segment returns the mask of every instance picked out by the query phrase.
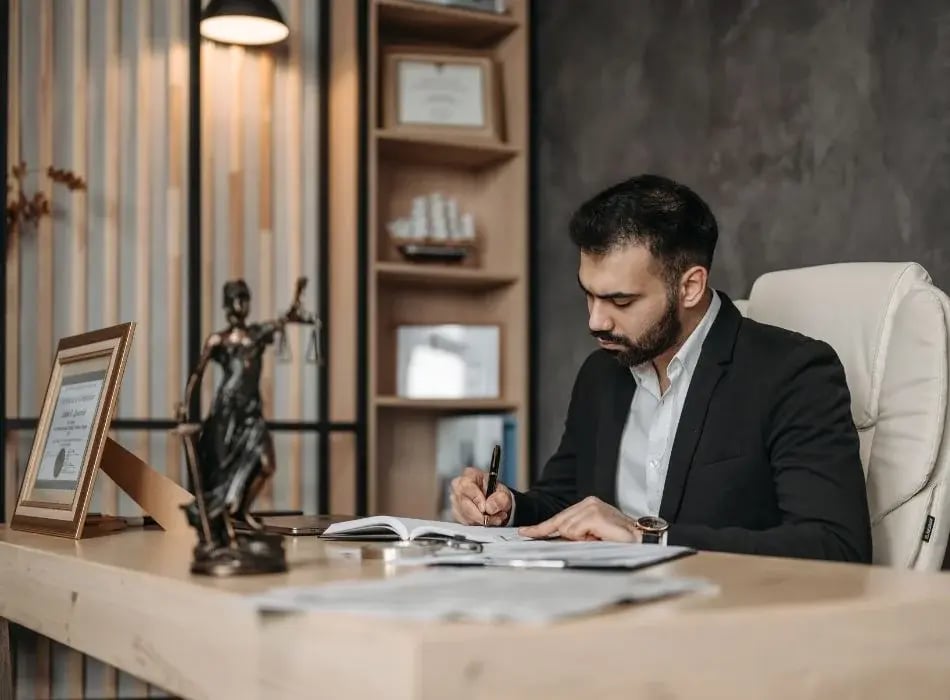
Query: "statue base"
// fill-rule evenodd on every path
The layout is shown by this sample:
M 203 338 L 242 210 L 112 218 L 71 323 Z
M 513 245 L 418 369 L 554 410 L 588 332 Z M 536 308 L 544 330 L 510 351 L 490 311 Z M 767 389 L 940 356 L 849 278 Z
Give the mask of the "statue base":
M 236 534 L 233 546 L 210 547 L 200 544 L 194 548 L 191 573 L 214 576 L 228 576 L 276 573 L 287 571 L 287 565 L 282 536 L 260 532 Z

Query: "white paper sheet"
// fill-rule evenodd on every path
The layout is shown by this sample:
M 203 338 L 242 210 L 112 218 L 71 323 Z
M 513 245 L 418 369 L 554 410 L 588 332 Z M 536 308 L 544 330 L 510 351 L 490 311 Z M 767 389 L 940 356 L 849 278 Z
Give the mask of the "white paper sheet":
M 461 536 L 469 540 L 482 543 L 510 541 L 523 541 L 529 539 L 517 533 L 519 528 L 509 527 L 497 527 L 467 526 L 452 522 L 426 520 L 388 516 L 372 516 L 330 524 L 324 533 L 326 538 L 351 538 L 357 541 L 361 536 L 374 535 L 390 531 L 404 539 L 411 540 L 417 537 L 446 536 Z
M 416 571 L 384 579 L 335 582 L 319 586 L 280 588 L 249 598 L 253 605 L 261 611 L 309 611 L 332 612 L 400 619 L 494 621 L 541 623 L 594 612 L 619 603 L 642 602 L 685 593 L 711 593 L 717 591 L 715 586 L 703 580 L 651 575 L 643 573 L 610 573 L 479 568 L 439 568 Z
M 445 548 L 433 555 L 399 562 L 408 565 L 453 564 L 457 565 L 510 566 L 526 568 L 568 568 L 639 569 L 683 556 L 695 551 L 686 547 L 593 541 L 551 541 L 530 540 L 483 544 L 482 553 L 467 553 Z

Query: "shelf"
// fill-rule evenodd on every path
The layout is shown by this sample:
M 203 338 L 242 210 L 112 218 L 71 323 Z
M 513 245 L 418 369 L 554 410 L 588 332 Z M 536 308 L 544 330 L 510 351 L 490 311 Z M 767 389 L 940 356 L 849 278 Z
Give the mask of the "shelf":
M 488 290 L 506 286 L 515 283 L 518 278 L 514 275 L 507 275 L 492 273 L 485 270 L 436 264 L 420 263 L 380 262 L 375 264 L 379 281 L 392 285 L 407 286 L 438 286 L 450 288 L 477 290 Z
M 409 0 L 379 0 L 377 5 L 380 33 L 433 39 L 443 42 L 474 46 L 484 46 L 503 38 L 519 27 L 519 22 L 507 14 L 495 14 Z
M 502 413 L 516 410 L 517 406 L 512 402 L 499 399 L 409 399 L 396 396 L 377 396 L 375 402 L 378 407 L 385 409 L 414 410 L 425 412 L 440 412 L 456 414 L 489 413 Z
M 371 228 L 359 262 L 366 273 L 361 281 L 366 294 L 365 382 L 360 382 L 361 400 L 370 407 L 365 422 L 366 510 L 433 519 L 444 508 L 442 484 L 431 471 L 439 440 L 438 426 L 443 419 L 474 416 L 515 417 L 519 438 L 512 452 L 517 465 L 516 484 L 525 488 L 531 479 L 528 447 L 530 390 L 527 374 L 530 319 L 527 293 L 530 249 L 528 152 L 530 141 L 529 0 L 506 0 L 508 13 L 481 12 L 446 0 L 365 0 L 365 12 L 342 12 L 357 16 L 360 31 L 333 33 L 355 58 L 365 57 L 365 88 L 346 105 L 365 97 L 370 118 L 362 124 L 366 159 L 365 195 L 351 205 L 363 213 Z M 386 57 L 401 46 L 448 55 L 489 57 L 498 66 L 497 131 L 389 121 L 384 104 L 390 97 Z M 499 397 L 478 399 L 403 399 L 397 355 L 399 325 L 446 323 L 498 325 L 504 336 L 498 355 Z M 452 198 L 477 220 L 477 249 L 470 255 L 418 255 L 392 238 L 386 224 L 394 218 L 410 215 L 415 198 L 438 191 Z
M 430 164 L 457 166 L 469 168 L 480 168 L 506 161 L 518 155 L 521 151 L 511 145 L 476 141 L 465 141 L 447 138 L 438 134 L 416 134 L 396 133 L 381 129 L 376 131 L 380 156 L 388 159 Z

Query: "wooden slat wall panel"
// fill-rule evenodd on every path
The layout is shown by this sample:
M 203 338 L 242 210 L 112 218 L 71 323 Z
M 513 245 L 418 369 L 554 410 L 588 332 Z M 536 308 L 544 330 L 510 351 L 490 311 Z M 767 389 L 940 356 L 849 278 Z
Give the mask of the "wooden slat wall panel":
M 186 237 L 188 52 L 187 0 L 11 0 L 8 158 L 44 168 L 49 164 L 78 171 L 90 185 L 86 194 L 51 189 L 57 217 L 11 241 L 7 269 L 6 336 L 19 339 L 7 345 L 7 416 L 36 415 L 58 337 L 133 319 L 139 323 L 119 402 L 119 416 L 169 418 L 187 377 Z M 294 31 L 287 47 L 274 51 L 202 44 L 202 133 L 203 321 L 205 333 L 222 326 L 221 289 L 227 279 L 241 275 L 253 285 L 252 321 L 272 317 L 287 308 L 297 275 L 309 277 L 305 306 L 317 309 L 319 147 L 318 3 L 305 0 L 278 1 Z M 25 632 L 19 636 L 17 697 L 74 697 L 163 696 L 161 691 L 105 665 Z M 317 421 L 317 367 L 306 361 L 310 330 L 296 327 L 287 335 L 293 361 L 278 362 L 273 347 L 265 363 L 262 389 L 269 418 Z M 259 506 L 297 507 L 316 512 L 318 436 L 275 433 L 278 475 Z M 179 443 L 163 432 L 123 431 L 114 437 L 175 479 L 183 478 Z M 31 444 L 31 434 L 10 434 L 4 447 L 8 466 L 10 508 Z M 133 514 L 138 509 L 104 477 L 98 481 L 92 510 Z M 205 381 L 204 408 L 220 373 Z M 41 181 L 33 176 L 26 184 L 34 189 Z
M 89 192 L 73 194 L 32 175 L 26 183 L 30 191 L 42 185 L 53 199 L 55 216 L 11 239 L 7 267 L 5 334 L 16 341 L 7 343 L 7 416 L 36 416 L 58 337 L 132 319 L 139 323 L 118 409 L 121 416 L 169 418 L 182 385 L 186 353 L 185 258 L 187 165 L 187 0 L 13 0 L 11 5 L 8 151 L 11 163 L 23 159 L 35 170 L 53 165 L 78 171 L 88 181 Z M 19 634 L 17 697 L 103 697 L 164 695 L 160 690 L 36 635 Z M 180 475 L 180 446 L 163 432 L 118 434 L 126 445 L 177 479 Z M 31 445 L 31 433 L 8 434 L 4 448 L 8 489 L 10 510 Z M 103 476 L 98 481 L 92 509 L 130 514 L 138 509 Z M 163 339 L 160 352 L 151 351 L 157 338 Z
M 259 236 L 259 271 L 256 282 L 258 293 L 258 309 L 275 309 L 273 298 L 274 283 L 274 223 L 273 196 L 273 154 L 274 130 L 273 113 L 275 66 L 272 54 L 266 53 L 260 57 L 258 74 L 261 109 L 258 122 L 258 167 L 260 171 L 266 171 L 269 175 L 259 178 L 258 226 Z M 262 370 L 261 383 L 262 400 L 265 406 L 274 406 L 274 382 L 275 352 L 265 354 Z M 273 490 L 269 488 L 264 496 L 270 500 Z
M 302 121 L 301 142 L 306 145 L 301 149 L 301 200 L 316 202 L 320 176 L 320 161 L 327 156 L 319 152 L 320 107 L 319 44 L 317 35 L 309 33 L 302 36 L 300 55 L 300 64 L 302 103 Z M 305 500 L 311 512 L 316 510 L 315 498 L 318 490 L 318 435 L 302 435 L 300 447 L 301 468 L 291 473 L 298 479 L 290 484 L 290 507 L 303 508 Z M 302 272 L 307 269 L 318 270 L 322 263 L 318 257 L 319 213 L 318 206 L 302 206 L 301 211 L 302 238 L 301 243 L 301 259 L 304 263 Z M 301 391 L 298 404 L 301 418 L 310 421 L 318 420 L 319 373 L 317 364 L 305 361 L 300 365 Z M 295 20 L 299 26 L 318 28 L 319 18 L 319 2 L 300 2 Z M 315 271 L 308 286 L 312 308 L 316 312 L 318 280 Z M 300 359 L 305 359 L 304 353 L 311 340 L 306 332 L 304 342 L 300 349 Z
M 8 49 L 9 53 L 8 72 L 9 95 L 2 99 L 8 99 L 7 159 L 9 163 L 17 163 L 20 159 L 19 123 L 20 85 L 20 0 L 11 0 L 9 8 Z M 4 335 L 6 339 L 16 338 L 19 330 L 19 313 L 8 310 L 20 308 L 20 281 L 19 266 L 20 253 L 19 236 L 7 236 L 5 297 L 7 302 L 4 324 Z M 18 413 L 19 381 L 19 342 L 7 342 L 5 376 L 6 404 L 3 408 L 8 416 Z M 5 513 L 11 513 L 16 499 L 18 466 L 16 444 L 17 434 L 10 434 L 4 447 L 4 463 L 8 465 L 3 476 L 5 480 Z
M 88 320 L 90 328 L 112 325 L 119 321 L 118 300 L 118 162 L 120 149 L 116 147 L 119 118 L 119 66 L 120 0 L 90 0 L 88 32 L 89 96 L 89 169 L 85 176 L 89 185 L 89 258 L 93 274 L 88 275 L 89 289 Z M 109 697 L 117 694 L 117 673 L 114 669 L 92 658 L 87 658 L 85 666 L 85 690 L 87 696 Z M 115 509 L 119 494 L 113 482 L 106 478 L 97 480 L 92 507 L 94 511 Z
M 167 15 L 168 49 L 167 60 L 167 120 L 169 137 L 167 148 L 168 169 L 165 187 L 165 234 L 169 267 L 165 299 L 168 317 L 165 332 L 169 347 L 178 349 L 168 354 L 167 376 L 157 378 L 160 385 L 165 384 L 169 389 L 163 397 L 164 404 L 153 404 L 153 412 L 162 408 L 173 410 L 184 386 L 187 351 L 187 317 L 183 305 L 185 297 L 185 230 L 181 223 L 186 220 L 187 142 L 188 48 L 185 4 L 180 2 L 163 3 Z M 178 441 L 166 439 L 165 469 L 167 475 L 182 484 L 182 451 Z
M 302 207 L 303 195 L 301 178 L 305 147 L 298 151 L 298 155 L 289 159 L 288 201 L 292 204 L 288 208 L 288 236 L 290 253 L 287 280 L 293 280 L 302 274 L 305 265 L 302 259 Z M 285 112 L 287 139 L 289 145 L 302 143 L 302 73 L 300 69 L 303 42 L 301 33 L 294 33 L 290 40 L 290 64 L 297 69 L 288 72 L 288 103 L 294 107 Z M 292 417 L 301 418 L 303 383 L 300 379 L 303 348 L 297 343 L 298 351 L 292 354 L 291 377 L 298 381 L 291 381 L 285 406 Z M 301 450 L 300 434 L 294 433 L 290 436 L 288 471 L 291 481 L 289 490 L 291 502 L 299 501 L 300 496 Z M 299 26 L 301 13 L 301 0 L 293 0 L 287 9 L 290 23 Z M 316 262 L 312 257 L 309 262 L 312 270 L 316 270 Z M 311 238 L 316 234 L 315 228 L 311 233 Z M 311 396 L 317 397 L 311 388 Z M 308 197 L 306 201 L 314 201 Z
M 64 125 L 57 125 L 57 132 L 71 130 L 71 153 L 65 153 L 65 142 L 56 155 L 58 162 L 71 162 L 79 172 L 88 173 L 87 148 L 88 137 L 87 126 L 88 109 L 86 101 L 87 91 L 87 3 L 81 0 L 70 4 L 71 18 L 67 12 L 62 13 L 63 21 L 58 21 L 57 32 L 71 31 L 72 52 L 57 51 L 57 93 L 67 93 L 69 86 L 60 83 L 59 76 L 65 76 L 72 83 L 71 108 L 59 112 Z M 73 202 L 64 233 L 72 243 L 68 246 L 59 246 L 68 252 L 63 267 L 70 279 L 69 298 L 61 300 L 66 322 L 57 326 L 57 335 L 85 331 L 87 292 L 87 233 L 88 229 L 86 197 L 79 197 Z M 72 697 L 81 697 L 84 692 L 84 655 L 61 644 L 53 644 L 53 673 L 52 688 L 64 688 Z M 61 153 L 69 158 L 60 161 Z M 65 64 L 59 59 L 65 56 Z
M 36 342 L 33 369 L 36 379 L 36 386 L 41 392 L 47 381 L 53 346 L 52 312 L 55 280 L 53 270 L 53 223 L 50 217 L 44 217 L 37 225 L 36 238 L 37 252 L 36 285 L 34 289 L 37 323 Z M 38 82 L 40 101 L 38 108 L 38 151 L 35 167 L 42 169 L 53 160 L 53 111 L 56 98 L 53 93 L 53 8 L 49 3 L 41 3 L 39 9 L 40 20 L 39 28 L 43 35 L 52 39 L 42 42 L 39 48 L 39 69 Z M 36 700 L 45 700 L 50 697 L 51 683 L 51 644 L 49 640 L 36 636 L 35 695 Z M 51 201 L 52 191 L 48 178 L 41 178 L 39 187 Z M 28 124 L 24 119 L 23 128 Z
M 104 82 L 103 90 L 104 104 L 100 110 L 106 130 L 102 135 L 101 160 L 103 208 L 100 214 L 103 236 L 103 278 L 101 326 L 109 326 L 119 322 L 119 273 L 120 269 L 119 248 L 119 160 L 122 149 L 114 144 L 115 135 L 119 134 L 120 103 L 119 38 L 121 29 L 120 20 L 120 0 L 105 0 L 104 6 L 98 8 L 103 19 L 104 33 L 102 45 L 105 50 L 103 57 L 103 73 L 98 74 Z M 100 479 L 96 485 L 99 510 L 116 510 L 118 506 L 118 490 L 110 479 Z M 94 51 L 98 44 L 90 42 L 90 50 Z M 97 173 L 90 171 L 90 178 Z
M 204 335 L 226 326 L 222 305 L 222 288 L 227 279 L 244 278 L 252 288 L 251 321 L 270 319 L 287 309 L 296 277 L 303 274 L 310 279 L 303 303 L 313 311 L 317 308 L 318 136 L 318 3 L 308 1 L 286 0 L 278 3 L 293 30 L 286 49 L 274 51 L 204 43 L 202 50 L 202 223 L 206 234 L 202 261 L 205 309 L 203 315 Z M 292 361 L 285 363 L 276 360 L 276 346 L 270 349 L 264 364 L 261 388 L 268 418 L 291 420 L 317 420 L 317 366 L 306 363 L 309 329 L 293 326 L 287 335 Z M 259 499 L 257 507 L 297 507 L 316 512 L 317 441 L 316 437 L 274 432 L 277 473 Z M 205 410 L 221 375 L 216 369 L 204 383 Z
M 357 222 L 354 214 L 358 207 L 359 122 L 354 117 L 359 111 L 359 57 L 357 43 L 357 4 L 353 2 L 333 3 L 330 19 L 329 38 L 330 73 L 328 77 L 328 135 L 333 145 L 327 155 L 327 187 L 329 199 L 333 204 L 327 214 L 331 241 L 328 265 L 330 296 L 329 303 L 333 309 L 353 309 L 357 308 L 358 286 L 356 266 L 350 263 L 357 258 Z M 352 315 L 336 311 L 331 316 L 327 329 L 330 420 L 354 421 L 357 416 L 357 330 Z M 355 499 L 356 440 L 353 434 L 336 433 L 330 435 L 330 512 L 351 512 Z

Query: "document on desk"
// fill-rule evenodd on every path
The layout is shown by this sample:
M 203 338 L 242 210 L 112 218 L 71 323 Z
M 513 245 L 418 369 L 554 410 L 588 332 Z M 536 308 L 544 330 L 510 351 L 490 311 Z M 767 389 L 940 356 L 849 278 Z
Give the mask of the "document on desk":
M 406 541 L 437 537 L 456 537 L 479 543 L 527 540 L 528 538 L 518 534 L 517 528 L 509 527 L 495 527 L 467 526 L 451 522 L 425 520 L 387 516 L 373 516 L 331 524 L 321 536 L 326 539 L 348 539 L 359 540 L 388 539 L 400 539 Z
M 252 597 L 251 602 L 260 611 L 285 611 L 331 612 L 399 619 L 540 623 L 596 612 L 617 604 L 642 602 L 689 593 L 715 593 L 717 586 L 701 579 L 649 575 L 645 573 L 607 573 L 599 572 L 435 567 L 376 580 L 340 581 L 317 586 L 274 589 Z
M 593 541 L 521 541 L 483 544 L 481 553 L 461 552 L 447 548 L 432 555 L 396 562 L 403 565 L 489 566 L 496 567 L 566 569 L 637 570 L 693 554 L 695 550 L 687 547 Z

